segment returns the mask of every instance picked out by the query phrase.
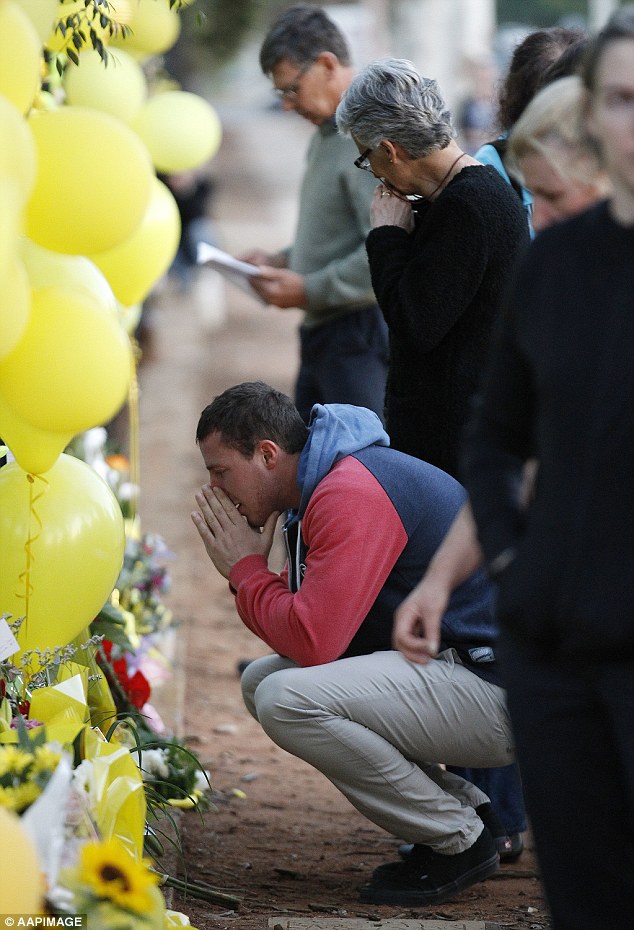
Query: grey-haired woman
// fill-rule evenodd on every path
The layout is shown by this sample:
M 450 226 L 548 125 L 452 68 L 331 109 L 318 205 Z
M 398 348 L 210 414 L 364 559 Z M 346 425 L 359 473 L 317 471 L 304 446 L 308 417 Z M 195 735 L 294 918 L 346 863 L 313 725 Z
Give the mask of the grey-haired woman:
M 390 356 L 386 404 L 386 425 L 394 447 L 425 460 L 456 476 L 461 437 L 498 315 L 500 296 L 517 258 L 529 240 L 526 221 L 518 196 L 493 168 L 483 166 L 457 146 L 452 120 L 435 81 L 421 76 L 410 61 L 386 58 L 369 66 L 355 77 L 336 111 L 338 130 L 351 135 L 359 151 L 358 167 L 371 171 L 379 181 L 371 209 L 373 227 L 366 242 L 374 291 L 390 331 Z

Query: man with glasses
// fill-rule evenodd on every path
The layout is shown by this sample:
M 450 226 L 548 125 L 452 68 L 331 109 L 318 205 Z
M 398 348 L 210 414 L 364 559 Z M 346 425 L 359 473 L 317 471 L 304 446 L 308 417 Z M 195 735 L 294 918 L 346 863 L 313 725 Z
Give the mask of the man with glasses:
M 293 110 L 317 127 L 310 144 L 300 196 L 299 215 L 294 243 L 288 250 L 272 255 L 256 249 L 241 257 L 262 267 L 262 275 L 251 280 L 254 288 L 268 302 L 280 308 L 300 307 L 305 312 L 300 332 L 301 356 L 294 401 L 306 423 L 314 403 L 346 403 L 366 407 L 383 416 L 388 354 L 387 328 L 372 289 L 365 240 L 370 230 L 370 205 L 377 180 L 354 167 L 356 151 L 353 141 L 338 135 L 333 114 L 354 75 L 345 38 L 321 8 L 301 3 L 284 11 L 273 24 L 259 52 L 262 70 L 271 79 L 283 110 Z

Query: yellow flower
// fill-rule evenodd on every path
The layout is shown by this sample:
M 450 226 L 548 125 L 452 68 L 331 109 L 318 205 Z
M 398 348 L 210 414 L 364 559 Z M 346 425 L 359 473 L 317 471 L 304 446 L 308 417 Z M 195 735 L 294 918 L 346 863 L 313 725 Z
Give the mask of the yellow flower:
M 15 796 L 15 809 L 18 813 L 22 812 L 34 802 L 40 796 L 42 789 L 37 783 L 29 781 L 14 788 Z
M 25 752 L 14 745 L 9 744 L 0 748 L 0 777 L 10 773 L 15 774 L 21 774 L 31 763 L 33 759 L 32 754 Z
M 35 782 L 28 782 L 12 787 L 0 787 L 0 805 L 14 811 L 19 814 L 32 804 L 37 799 L 41 793 L 40 787 Z
M 52 749 L 46 744 L 35 747 L 35 759 L 32 771 L 33 775 L 43 772 L 52 772 L 56 769 L 61 757 L 61 753 Z
M 155 905 L 150 890 L 158 883 L 159 877 L 150 871 L 146 862 L 135 860 L 116 837 L 101 843 L 88 843 L 82 848 L 80 866 L 78 878 L 89 887 L 92 894 L 99 898 L 109 900 L 123 908 L 138 913 L 149 914 Z
M 0 786 L 0 807 L 3 807 L 9 810 L 14 810 L 14 792 L 13 788 L 2 786 Z

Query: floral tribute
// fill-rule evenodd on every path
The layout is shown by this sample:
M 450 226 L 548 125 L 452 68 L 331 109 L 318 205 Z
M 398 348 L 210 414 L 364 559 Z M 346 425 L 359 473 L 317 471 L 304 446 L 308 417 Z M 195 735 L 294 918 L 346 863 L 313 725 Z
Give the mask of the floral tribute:
M 42 793 L 57 767 L 61 757 L 61 750 L 45 743 L 38 745 L 35 741 L 27 740 L 23 747 L 9 744 L 0 750 L 0 804 L 18 814 L 22 814 Z
M 0 641 L 11 654 L 0 662 L 0 807 L 18 820 L 34 847 L 44 876 L 39 911 L 56 915 L 87 913 L 91 930 L 119 927 L 160 928 L 188 924 L 187 917 L 166 911 L 160 885 L 183 885 L 163 872 L 160 863 L 168 842 L 174 843 L 173 831 L 166 827 L 175 808 L 209 809 L 209 777 L 194 754 L 166 732 L 166 727 L 150 701 L 153 689 L 171 676 L 170 664 L 161 651 L 161 638 L 174 632 L 174 617 L 161 600 L 171 585 L 166 563 L 173 556 L 157 534 L 140 534 L 137 522 L 128 516 L 123 564 L 112 595 L 87 630 L 66 646 L 18 651 L 17 639 L 23 619 L 0 615 Z M 101 477 L 109 478 L 124 512 L 130 494 L 125 460 L 120 455 L 112 475 L 104 457 Z M 215 901 L 223 896 L 201 885 L 188 887 L 189 894 Z
M 126 916 L 126 926 L 133 926 L 162 928 L 164 924 L 161 893 L 158 889 L 159 876 L 153 871 L 148 860 L 136 860 L 117 838 L 102 842 L 88 842 L 81 847 L 78 865 L 65 871 L 63 876 L 66 887 L 73 895 L 73 906 L 79 908 L 77 912 L 87 914 L 89 926 L 115 927 L 119 925 L 122 915 Z
M 191 753 L 168 735 L 151 702 L 153 688 L 172 672 L 158 642 L 173 620 L 160 600 L 168 582 L 160 539 L 141 534 L 136 515 L 138 463 L 138 399 L 133 332 L 143 302 L 171 264 L 178 248 L 180 225 L 177 203 L 156 173 L 196 169 L 216 154 L 222 126 L 208 102 L 185 91 L 150 94 L 155 59 L 174 45 L 180 28 L 177 11 L 191 0 L 72 0 L 0 0 L 0 437 L 0 823 L 6 862 L 0 872 L 0 900 L 4 913 L 88 913 L 90 929 L 186 926 L 186 917 L 167 913 L 154 871 L 143 858 L 151 843 L 156 862 L 160 819 L 175 803 L 202 806 L 201 767 Z M 104 428 L 128 401 L 132 468 L 121 457 L 103 455 Z M 124 567 L 117 581 L 126 523 Z M 72 450 L 84 438 L 89 440 L 81 455 Z M 69 204 L 90 204 L 90 209 L 69 209 Z

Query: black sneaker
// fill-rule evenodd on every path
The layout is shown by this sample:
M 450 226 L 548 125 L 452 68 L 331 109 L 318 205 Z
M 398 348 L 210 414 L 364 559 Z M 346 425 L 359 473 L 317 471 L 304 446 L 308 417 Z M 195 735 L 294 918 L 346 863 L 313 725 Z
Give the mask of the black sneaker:
M 521 833 L 516 833 L 508 835 L 497 814 L 490 803 L 485 803 L 474 809 L 492 835 L 499 855 L 501 863 L 517 861 L 523 850 L 523 839 Z M 408 859 L 413 853 L 418 844 L 405 844 L 398 846 L 398 855 L 403 859 Z
M 499 854 L 501 862 L 511 862 L 516 861 L 523 851 L 523 839 L 520 833 L 508 834 L 491 802 L 479 805 L 475 810 L 493 837 Z
M 407 861 L 396 863 L 394 869 L 375 870 L 372 881 L 361 888 L 360 901 L 365 903 L 394 905 L 408 907 L 425 907 L 442 903 L 451 899 L 459 892 L 495 873 L 499 866 L 499 858 L 494 841 L 486 827 L 474 844 L 464 852 L 452 855 L 441 855 L 426 847 L 426 852 L 420 855 L 418 863 Z
M 429 846 L 421 844 L 405 844 L 399 848 L 399 853 L 404 861 L 394 861 L 382 864 L 374 869 L 373 874 L 373 879 L 383 875 L 396 872 L 398 874 L 402 873 L 404 864 L 415 873 L 425 868 L 426 863 L 429 857 L 436 855 Z M 406 847 L 407 852 L 403 854 L 400 851 Z

